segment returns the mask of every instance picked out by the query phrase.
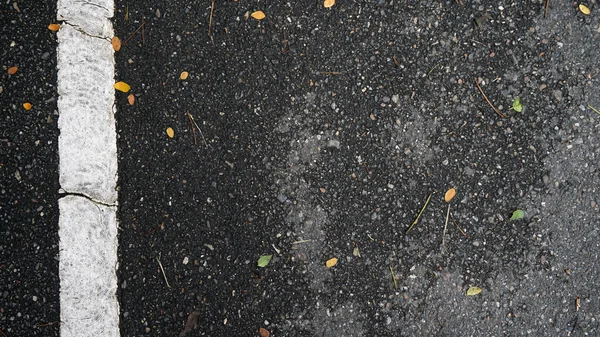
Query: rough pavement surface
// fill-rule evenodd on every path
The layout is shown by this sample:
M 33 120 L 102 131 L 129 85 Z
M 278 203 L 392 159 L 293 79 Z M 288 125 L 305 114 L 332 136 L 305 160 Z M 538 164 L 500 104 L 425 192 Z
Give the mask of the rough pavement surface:
M 211 15 L 211 2 L 116 1 L 115 32 L 125 42 L 117 57 L 117 79 L 129 83 L 137 101 L 130 107 L 124 93 L 117 97 L 120 162 L 120 278 L 121 332 L 123 336 L 175 335 L 183 330 L 189 312 L 200 311 L 200 324 L 187 335 L 226 336 L 257 336 L 261 327 L 274 336 L 591 336 L 600 334 L 599 266 L 599 197 L 600 115 L 588 106 L 600 108 L 599 75 L 600 26 L 597 0 L 586 1 L 593 14 L 585 16 L 573 3 L 551 0 L 547 19 L 542 1 L 378 1 L 340 1 L 328 10 L 318 1 L 272 2 L 216 1 Z M 458 194 L 451 202 L 444 250 L 442 240 L 447 208 L 443 194 L 453 186 Z M 432 192 L 432 197 L 415 228 L 404 234 Z M 256 266 L 260 255 L 274 255 L 266 268 Z M 526 212 L 522 220 L 508 220 L 517 208 Z M 509 109 L 517 96 L 522 100 L 522 112 Z M 261 9 L 267 17 L 259 22 L 248 15 Z M 484 290 L 477 296 L 465 296 L 471 285 Z M 499 113 L 494 112 L 476 86 L 474 78 Z M 334 256 L 340 261 L 329 269 L 325 262 Z M 178 79 L 182 70 L 191 74 L 185 81 Z M 169 126 L 175 131 L 172 139 L 164 132 Z
M 56 3 L 52 1 L 16 2 L 4 2 L 0 9 L 0 60 L 2 68 L 0 78 L 0 321 L 0 330 L 7 336 L 59 336 L 58 228 L 58 147 L 56 72 L 56 33 L 48 30 L 47 25 L 56 21 Z M 33 106 L 28 112 L 22 105 L 27 101 Z M 8 68 L 15 66 L 19 69 L 9 76 Z

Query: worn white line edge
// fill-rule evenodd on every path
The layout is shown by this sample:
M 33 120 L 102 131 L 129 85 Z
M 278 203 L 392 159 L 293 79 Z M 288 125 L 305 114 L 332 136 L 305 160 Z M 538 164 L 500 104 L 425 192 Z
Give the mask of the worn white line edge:
M 61 337 L 102 336 L 119 337 L 119 306 L 116 295 L 117 285 L 116 269 L 117 265 L 117 159 L 114 108 L 114 53 L 110 41 L 113 31 L 110 19 L 113 15 L 113 0 L 92 0 L 83 2 L 75 0 L 58 0 L 57 18 L 63 22 L 58 33 L 58 73 L 57 80 L 59 121 L 59 183 L 65 196 L 59 199 L 59 260 Z

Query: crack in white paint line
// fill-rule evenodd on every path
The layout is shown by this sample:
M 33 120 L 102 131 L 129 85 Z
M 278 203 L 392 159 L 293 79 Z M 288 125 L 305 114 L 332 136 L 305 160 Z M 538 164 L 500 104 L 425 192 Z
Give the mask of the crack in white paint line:
M 119 337 L 119 306 L 116 295 L 117 283 L 117 164 L 116 132 L 114 102 L 114 52 L 109 39 L 114 35 L 110 19 L 113 14 L 113 1 L 101 0 L 84 1 L 78 0 L 58 0 L 58 19 L 64 22 L 57 34 L 58 40 L 58 73 L 57 77 L 59 121 L 59 179 L 62 197 L 58 201 L 60 214 L 59 218 L 60 256 L 59 262 L 61 323 L 60 328 L 61 337 L 99 336 Z

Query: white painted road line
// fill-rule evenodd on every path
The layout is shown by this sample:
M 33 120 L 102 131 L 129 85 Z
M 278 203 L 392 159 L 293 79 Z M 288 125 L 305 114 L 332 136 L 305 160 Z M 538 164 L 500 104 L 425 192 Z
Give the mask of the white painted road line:
M 114 34 L 110 20 L 113 15 L 113 2 L 97 0 L 86 1 L 68 0 L 58 0 L 58 19 L 64 21 L 58 33 L 58 80 L 59 140 L 59 179 L 61 188 L 67 195 L 59 200 L 59 219 L 60 259 L 59 264 L 61 325 L 59 334 L 63 337 L 102 336 L 119 337 L 119 307 L 116 296 L 117 284 L 116 270 L 117 266 L 117 190 L 117 157 L 114 109 L 114 53 L 110 40 Z

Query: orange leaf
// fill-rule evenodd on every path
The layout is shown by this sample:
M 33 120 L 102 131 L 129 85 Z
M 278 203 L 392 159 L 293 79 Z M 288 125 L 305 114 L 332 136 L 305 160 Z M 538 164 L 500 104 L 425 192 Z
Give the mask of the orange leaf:
M 121 81 L 114 84 L 114 88 L 119 91 L 127 93 L 130 89 L 130 86 L 126 83 Z
M 330 268 L 336 265 L 338 261 L 338 259 L 336 258 L 332 258 L 326 261 L 326 267 L 329 268 Z
M 449 202 L 453 199 L 456 194 L 456 189 L 454 188 L 450 188 L 445 194 L 444 200 L 447 202 Z
M 256 11 L 251 14 L 251 15 L 254 19 L 259 20 L 261 20 L 265 18 L 267 16 L 261 11 Z
M 128 95 L 127 99 L 129 104 L 132 105 L 134 105 L 135 101 L 135 96 L 133 94 L 129 94 L 131 95 Z
M 13 75 L 18 71 L 18 67 L 14 66 L 9 68 L 8 69 L 8 73 L 9 75 Z
M 121 48 L 121 43 L 120 39 L 116 36 L 114 36 L 111 41 L 112 46 L 115 51 L 119 51 Z
M 259 333 L 261 337 L 270 337 L 270 332 L 266 329 L 261 327 L 259 330 Z
M 31 110 L 32 106 L 32 104 L 28 102 L 24 103 L 23 104 L 23 108 L 28 111 Z
M 60 27 L 60 26 L 61 25 L 57 24 L 52 23 L 54 24 L 49 24 L 48 29 L 54 32 L 58 31 Z
M 166 132 L 169 138 L 173 138 L 174 136 L 174 130 L 170 127 L 169 126 L 166 130 Z
M 324 6 L 325 8 L 329 8 L 333 6 L 335 4 L 335 0 L 324 0 Z
M 183 71 L 180 75 L 180 79 L 182 80 L 186 80 L 188 78 L 189 74 L 187 71 Z

